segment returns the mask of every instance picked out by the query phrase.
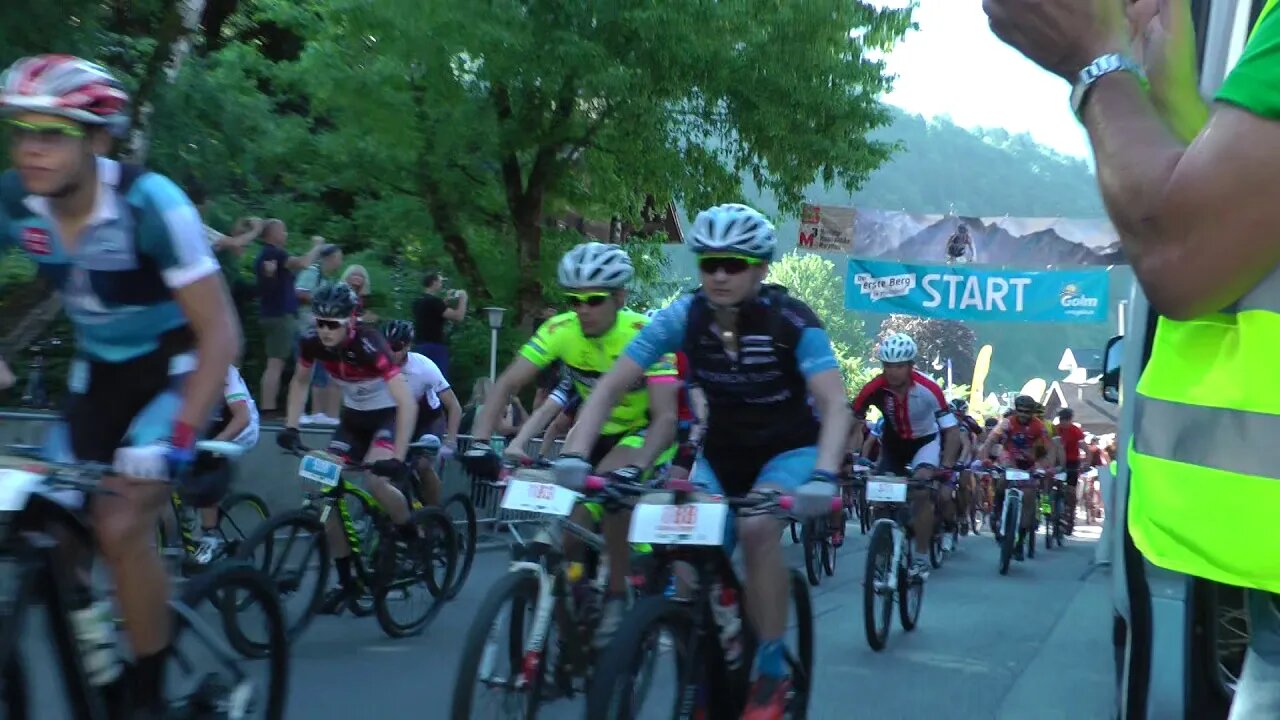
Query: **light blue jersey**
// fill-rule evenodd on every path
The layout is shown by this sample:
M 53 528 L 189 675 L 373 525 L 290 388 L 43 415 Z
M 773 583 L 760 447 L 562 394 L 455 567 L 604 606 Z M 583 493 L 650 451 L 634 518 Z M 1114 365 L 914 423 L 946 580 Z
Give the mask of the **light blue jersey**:
M 157 350 L 161 336 L 188 324 L 172 292 L 220 270 L 208 245 L 201 217 L 183 191 L 166 177 L 99 157 L 98 166 L 99 195 L 75 254 L 67 252 L 52 218 L 48 198 L 27 194 L 15 170 L 0 175 L 0 251 L 15 243 L 37 264 L 39 273 L 59 292 L 75 333 L 77 352 L 88 359 L 118 364 Z

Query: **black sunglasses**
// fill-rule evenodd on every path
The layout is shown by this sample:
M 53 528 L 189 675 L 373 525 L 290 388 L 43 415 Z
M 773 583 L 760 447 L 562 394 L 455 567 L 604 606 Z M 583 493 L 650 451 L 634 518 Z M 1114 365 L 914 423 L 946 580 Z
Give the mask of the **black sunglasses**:
M 736 275 L 746 271 L 751 266 L 759 263 L 757 259 L 738 256 L 727 256 L 717 255 L 715 256 L 705 256 L 699 259 L 698 263 L 700 272 L 711 275 L 722 269 L 727 275 Z
M 569 307 L 576 307 L 584 304 L 590 307 L 597 307 L 603 304 L 609 297 L 608 293 L 568 293 L 565 295 L 566 303 Z
M 330 319 L 316 318 L 315 323 L 318 327 L 331 330 L 341 329 L 346 324 L 346 320 Z

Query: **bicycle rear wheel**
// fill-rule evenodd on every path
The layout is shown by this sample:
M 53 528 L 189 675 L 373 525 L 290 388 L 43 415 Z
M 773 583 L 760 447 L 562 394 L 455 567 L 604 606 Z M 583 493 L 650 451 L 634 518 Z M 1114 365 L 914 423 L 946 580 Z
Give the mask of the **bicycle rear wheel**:
M 447 500 L 443 506 L 443 511 L 450 519 L 457 534 L 458 554 L 459 562 L 455 575 L 450 584 L 443 592 L 447 599 L 455 598 L 468 578 L 475 558 L 478 532 L 476 508 L 468 494 L 456 493 Z
M 894 598 L 891 589 L 891 573 L 897 572 L 893 565 L 893 536 L 891 524 L 881 523 L 873 528 L 867 551 L 863 594 L 864 626 L 868 643 L 873 650 L 878 651 L 885 647 L 890 631 Z
M 823 571 L 822 566 L 822 543 L 818 533 L 815 520 L 809 520 L 804 522 L 801 528 L 801 539 L 805 563 L 805 568 L 808 581 L 811 585 L 816 587 L 820 584 Z
M 186 584 L 179 599 L 169 603 L 173 614 L 173 639 L 167 665 L 166 699 L 172 714 L 179 717 L 236 717 L 278 720 L 284 716 L 288 671 L 288 644 L 282 612 L 272 584 L 263 573 L 241 562 L 226 562 L 214 566 Z M 239 657 L 217 639 L 216 627 L 244 632 L 251 624 L 255 626 L 252 636 L 255 643 L 266 647 L 264 659 L 253 661 Z
M 298 638 L 315 616 L 327 585 L 330 569 L 330 553 L 323 525 L 311 510 L 298 509 L 273 518 L 261 526 L 239 546 L 235 559 L 262 571 L 271 582 L 280 599 L 288 639 L 291 643 Z M 229 640 L 238 651 L 250 657 L 264 657 L 269 648 L 255 642 L 234 628 L 229 634 Z
M 239 546 L 261 526 L 271 516 L 266 503 L 260 496 L 247 493 L 238 493 L 226 497 L 218 507 L 217 527 L 226 543 L 225 555 L 229 557 L 235 555 Z
M 420 536 L 409 541 L 384 537 L 378 549 L 375 564 L 374 606 L 379 625 L 389 637 L 400 638 L 419 632 L 444 606 L 443 590 L 452 582 L 457 563 L 456 533 L 451 522 L 443 512 L 434 508 L 424 508 L 411 515 L 410 524 L 418 528 Z M 420 603 L 412 603 L 412 590 L 421 586 L 432 599 L 423 598 Z M 404 607 L 405 613 L 392 612 Z
M 917 577 L 912 577 L 907 568 L 907 564 L 901 564 L 897 569 L 897 601 L 901 626 L 906 631 L 911 631 L 916 628 L 923 601 L 924 581 Z

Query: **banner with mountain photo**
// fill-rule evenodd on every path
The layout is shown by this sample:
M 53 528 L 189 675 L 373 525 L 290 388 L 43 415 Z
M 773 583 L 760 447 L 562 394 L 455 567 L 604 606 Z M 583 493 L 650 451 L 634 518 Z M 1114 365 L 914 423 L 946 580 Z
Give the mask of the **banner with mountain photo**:
M 849 310 L 876 313 L 899 313 L 937 319 L 984 322 L 1098 323 L 1108 321 L 1108 272 L 1104 269 L 1045 271 L 951 265 L 925 265 L 855 258 L 849 258 L 846 276 L 845 308 Z
M 926 263 L 965 262 L 978 265 L 1034 267 L 1104 266 L 1126 264 L 1116 232 L 1106 219 L 1027 218 L 1013 217 L 976 217 L 922 214 L 859 208 L 854 215 L 852 256 Z M 948 252 L 948 246 L 966 251 L 953 257 Z M 824 215 L 835 209 L 823 206 Z

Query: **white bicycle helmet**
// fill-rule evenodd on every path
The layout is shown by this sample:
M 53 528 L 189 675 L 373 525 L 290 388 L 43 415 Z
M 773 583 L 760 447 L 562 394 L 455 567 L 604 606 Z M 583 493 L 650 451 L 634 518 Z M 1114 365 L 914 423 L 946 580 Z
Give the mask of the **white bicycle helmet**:
M 880 343 L 877 354 L 880 361 L 888 363 L 897 363 L 913 361 L 917 356 L 917 345 L 911 337 L 903 333 L 896 333 L 887 337 Z
M 698 214 L 686 242 L 694 254 L 711 253 L 730 253 L 772 261 L 776 246 L 775 227 L 761 212 L 745 205 L 732 203 L 711 207 Z
M 563 256 L 558 267 L 558 283 L 566 289 L 596 288 L 623 289 L 633 276 L 633 265 L 627 253 L 620 246 L 595 242 L 578 244 Z
M 47 54 L 20 59 L 6 70 L 0 80 L 0 114 L 11 115 L 26 111 L 62 117 L 87 125 L 107 127 L 115 136 L 122 136 L 129 126 L 130 98 L 123 85 L 102 66 L 70 55 Z

